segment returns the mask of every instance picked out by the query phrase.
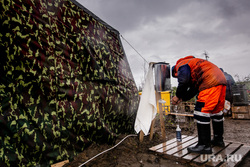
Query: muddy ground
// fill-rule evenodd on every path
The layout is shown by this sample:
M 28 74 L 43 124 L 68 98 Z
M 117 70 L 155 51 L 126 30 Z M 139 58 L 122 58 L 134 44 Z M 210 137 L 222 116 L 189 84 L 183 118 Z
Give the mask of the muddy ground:
M 144 137 L 144 140 L 141 144 L 138 137 L 129 137 L 125 139 L 122 143 L 115 148 L 99 156 L 85 165 L 91 167 L 170 167 L 186 167 L 191 165 L 186 164 L 182 164 L 173 160 L 167 159 L 153 152 L 149 151 L 149 148 L 158 144 L 162 143 L 160 130 L 159 119 L 157 118 L 156 120 L 154 137 L 151 142 L 148 135 Z M 236 120 L 229 117 L 225 117 L 224 126 L 225 131 L 224 135 L 224 139 L 227 140 L 245 143 L 250 145 L 250 120 Z M 113 147 L 109 145 L 99 145 L 93 144 L 87 149 L 76 157 L 74 161 L 64 165 L 64 167 L 74 167 L 78 166 L 82 164 L 91 158 L 105 150 Z M 197 135 L 196 127 L 194 121 L 186 118 L 185 121 L 182 117 L 180 125 L 182 130 L 182 135 Z M 175 138 L 176 120 L 171 116 L 165 116 L 166 138 L 167 140 Z M 250 152 L 239 166 L 246 167 L 250 166 Z M 116 143 L 122 140 L 126 135 L 122 135 L 117 139 Z

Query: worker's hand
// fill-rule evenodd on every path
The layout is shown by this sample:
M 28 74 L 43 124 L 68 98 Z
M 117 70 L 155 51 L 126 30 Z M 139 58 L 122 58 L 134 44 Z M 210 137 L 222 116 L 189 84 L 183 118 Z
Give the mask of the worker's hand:
M 173 105 L 177 105 L 183 100 L 181 99 L 180 99 L 176 96 L 174 96 L 171 100 L 171 101 Z

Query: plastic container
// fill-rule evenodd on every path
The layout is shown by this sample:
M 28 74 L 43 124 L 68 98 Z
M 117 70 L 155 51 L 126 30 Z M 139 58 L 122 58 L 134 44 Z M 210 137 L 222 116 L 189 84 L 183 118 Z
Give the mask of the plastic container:
M 176 139 L 179 143 L 180 142 L 182 141 L 181 130 L 179 126 L 180 125 L 177 125 L 176 132 Z

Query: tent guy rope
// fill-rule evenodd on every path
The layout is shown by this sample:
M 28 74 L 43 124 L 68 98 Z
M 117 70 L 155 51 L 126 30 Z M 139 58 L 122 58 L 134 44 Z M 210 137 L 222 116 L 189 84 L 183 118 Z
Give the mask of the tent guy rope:
M 121 35 L 120 35 L 123 40 L 126 41 L 127 44 L 131 46 L 131 48 L 133 48 L 138 55 L 146 62 L 149 64 L 149 62 L 136 50 L 125 38 Z

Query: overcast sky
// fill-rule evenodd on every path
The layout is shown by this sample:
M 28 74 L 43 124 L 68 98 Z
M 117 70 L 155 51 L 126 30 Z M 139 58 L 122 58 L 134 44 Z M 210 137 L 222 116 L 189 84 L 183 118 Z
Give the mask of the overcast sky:
M 250 74 L 250 0 L 76 0 L 81 4 L 111 26 L 119 31 L 122 36 L 149 62 L 169 62 L 171 66 L 175 64 L 178 59 L 192 54 L 196 57 L 205 59 L 204 50 L 208 53 L 209 59 L 207 59 L 219 67 L 223 69 L 234 77 L 237 73 L 242 78 Z M 143 79 L 144 67 L 144 60 L 127 44 L 125 40 L 121 39 L 137 86 L 139 86 Z M 176 79 L 172 78 L 172 85 L 177 86 Z

